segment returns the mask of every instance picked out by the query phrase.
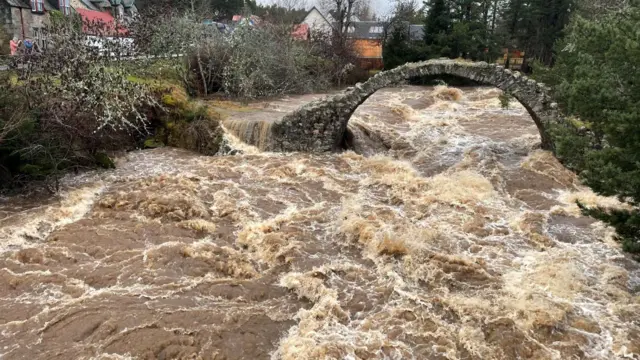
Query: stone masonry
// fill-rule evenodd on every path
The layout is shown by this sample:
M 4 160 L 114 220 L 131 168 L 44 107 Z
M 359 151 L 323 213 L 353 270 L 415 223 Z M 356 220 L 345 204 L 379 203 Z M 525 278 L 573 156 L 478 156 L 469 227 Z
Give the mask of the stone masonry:
M 327 152 L 338 150 L 349 120 L 356 109 L 371 95 L 381 88 L 396 85 L 407 79 L 431 75 L 450 75 L 472 80 L 482 84 L 491 85 L 509 93 L 525 107 L 538 127 L 541 137 L 542 148 L 554 151 L 554 144 L 549 130 L 552 124 L 566 125 L 565 119 L 559 114 L 557 105 L 548 94 L 549 90 L 544 85 L 522 75 L 499 66 L 482 62 L 473 63 L 450 60 L 429 60 L 423 62 L 409 63 L 389 71 L 381 72 L 363 83 L 359 83 L 339 94 L 320 100 L 312 102 L 289 114 L 270 126 L 269 133 L 259 146 L 265 151 L 282 151 Z

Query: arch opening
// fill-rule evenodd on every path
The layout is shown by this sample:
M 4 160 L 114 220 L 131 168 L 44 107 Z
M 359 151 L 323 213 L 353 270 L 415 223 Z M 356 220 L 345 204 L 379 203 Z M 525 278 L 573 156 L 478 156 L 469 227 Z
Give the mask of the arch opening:
M 366 82 L 357 84 L 334 96 L 312 102 L 285 116 L 280 120 L 270 125 L 265 136 L 258 145 L 261 149 L 271 151 L 284 151 L 327 152 L 339 150 L 342 146 L 348 122 L 356 109 L 378 90 L 398 84 L 409 79 L 422 78 L 430 76 L 452 76 L 495 87 L 510 94 L 523 105 L 534 121 L 540 133 L 542 148 L 554 151 L 554 145 L 549 131 L 553 125 L 566 122 L 558 112 L 557 105 L 549 95 L 549 90 L 543 85 L 518 73 L 493 64 L 465 62 L 450 60 L 429 60 L 423 62 L 409 63 L 389 71 L 380 72 Z

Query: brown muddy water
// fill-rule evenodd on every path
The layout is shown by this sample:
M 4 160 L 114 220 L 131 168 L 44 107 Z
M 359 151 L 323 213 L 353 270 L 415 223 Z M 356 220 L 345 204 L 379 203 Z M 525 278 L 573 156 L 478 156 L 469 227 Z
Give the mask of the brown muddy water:
M 616 200 L 595 196 L 548 153 L 536 149 L 540 140 L 535 125 L 521 105 L 501 110 L 495 89 L 479 87 L 463 89 L 400 87 L 379 91 L 360 108 L 351 120 L 352 146 L 367 157 L 351 152 L 324 155 L 263 153 L 242 144 L 243 155 L 208 157 L 170 148 L 133 152 L 118 160 L 118 169 L 67 177 L 61 197 L 42 204 L 19 198 L 3 199 L 0 208 L 0 359 L 589 359 L 638 359 L 640 355 L 640 267 L 621 252 L 608 227 L 580 216 L 574 200 L 618 208 Z M 272 102 L 267 109 L 254 108 L 250 117 L 272 118 L 282 107 L 298 105 L 312 98 L 307 96 Z

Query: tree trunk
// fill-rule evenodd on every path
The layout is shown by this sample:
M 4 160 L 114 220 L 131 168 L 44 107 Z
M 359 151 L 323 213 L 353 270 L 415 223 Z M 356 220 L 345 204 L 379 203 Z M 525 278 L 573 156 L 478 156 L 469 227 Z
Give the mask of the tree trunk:
M 498 8 L 498 4 L 499 0 L 494 0 L 493 7 L 492 21 L 491 25 L 491 29 L 492 33 L 495 33 L 496 18 L 497 16 Z

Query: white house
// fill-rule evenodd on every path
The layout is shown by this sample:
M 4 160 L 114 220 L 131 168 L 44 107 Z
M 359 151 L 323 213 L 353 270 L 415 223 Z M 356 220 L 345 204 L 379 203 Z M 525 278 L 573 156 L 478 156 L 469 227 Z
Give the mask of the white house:
M 332 29 L 332 24 L 336 21 L 328 14 L 323 14 L 318 8 L 314 6 L 307 14 L 301 24 L 307 24 L 312 32 L 324 32 L 329 33 Z

